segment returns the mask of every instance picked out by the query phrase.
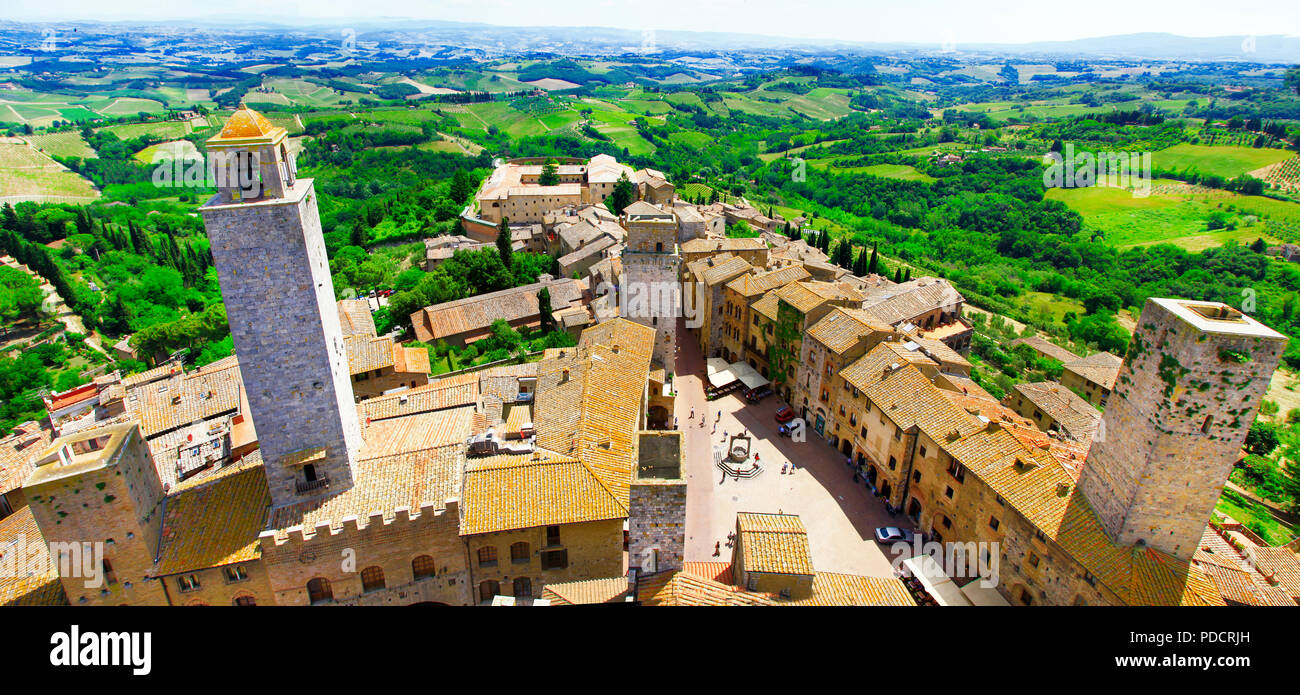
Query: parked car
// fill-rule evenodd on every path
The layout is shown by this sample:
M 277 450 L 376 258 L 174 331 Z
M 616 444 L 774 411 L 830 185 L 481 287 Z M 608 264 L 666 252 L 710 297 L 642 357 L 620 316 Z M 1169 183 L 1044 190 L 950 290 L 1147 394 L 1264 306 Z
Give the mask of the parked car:
M 744 395 L 745 399 L 751 403 L 758 403 L 763 399 L 773 394 L 772 390 L 766 386 L 747 390 Z
M 784 406 L 777 410 L 774 416 L 779 423 L 787 423 L 795 417 L 795 413 L 790 406 Z
M 913 540 L 914 534 L 911 530 L 895 527 L 879 527 L 875 529 L 875 537 L 877 542 L 883 544 L 891 544 L 901 542 L 910 544 Z

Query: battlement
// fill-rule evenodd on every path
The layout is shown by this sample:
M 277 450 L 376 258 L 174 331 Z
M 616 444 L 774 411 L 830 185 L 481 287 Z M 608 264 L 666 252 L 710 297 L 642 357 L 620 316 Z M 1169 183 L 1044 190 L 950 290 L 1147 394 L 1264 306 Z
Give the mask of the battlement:
M 417 530 L 422 526 L 437 522 L 446 515 L 459 519 L 459 499 L 450 497 L 443 504 L 433 503 L 421 504 L 414 512 L 407 506 L 398 507 L 390 513 L 374 511 L 364 517 L 353 514 L 345 516 L 336 521 L 321 520 L 311 527 L 297 525 L 279 529 L 264 530 L 258 535 L 264 549 L 282 545 L 305 546 L 322 541 L 348 539 L 355 535 L 365 537 L 385 528 L 395 529 L 409 525 L 411 530 Z

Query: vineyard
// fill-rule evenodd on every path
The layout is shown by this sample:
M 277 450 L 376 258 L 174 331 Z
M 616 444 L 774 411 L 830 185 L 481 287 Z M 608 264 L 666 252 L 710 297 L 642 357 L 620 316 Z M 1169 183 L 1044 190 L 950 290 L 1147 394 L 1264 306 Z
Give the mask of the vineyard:
M 1290 193 L 1300 193 L 1300 155 L 1279 163 L 1270 168 L 1264 180 L 1267 185 L 1273 189 Z

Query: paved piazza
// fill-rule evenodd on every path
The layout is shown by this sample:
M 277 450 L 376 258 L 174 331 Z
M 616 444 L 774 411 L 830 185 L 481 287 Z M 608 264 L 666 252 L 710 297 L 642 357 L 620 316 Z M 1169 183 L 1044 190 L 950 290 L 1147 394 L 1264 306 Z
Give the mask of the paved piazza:
M 740 389 L 709 403 L 704 396 L 705 364 L 695 332 L 680 327 L 675 381 L 678 391 L 675 414 L 684 436 L 688 483 L 686 561 L 730 560 L 732 550 L 726 546 L 727 534 L 734 532 L 736 512 L 798 513 L 807 529 L 815 570 L 884 577 L 893 576 L 889 551 L 876 543 L 872 535 L 876 526 L 912 525 L 902 514 L 892 518 L 881 503 L 862 483 L 853 483 L 853 474 L 841 455 L 808 427 L 806 441 L 799 444 L 778 436 L 774 414 L 784 403 L 776 394 L 755 405 L 748 404 Z M 753 479 L 726 478 L 714 463 L 713 446 L 722 444 L 724 431 L 731 434 L 747 429 L 764 471 Z M 794 474 L 781 475 L 782 464 L 794 462 Z M 721 541 L 721 556 L 714 556 L 715 543 Z M 714 422 L 721 410 L 721 419 L 714 434 Z M 706 416 L 703 429 L 699 425 L 701 412 Z M 688 421 L 693 408 L 695 421 Z

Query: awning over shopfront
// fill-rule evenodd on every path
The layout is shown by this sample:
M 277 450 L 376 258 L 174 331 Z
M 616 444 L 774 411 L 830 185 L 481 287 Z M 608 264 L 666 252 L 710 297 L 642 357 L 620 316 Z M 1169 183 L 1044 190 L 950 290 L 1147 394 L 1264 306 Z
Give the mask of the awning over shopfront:
M 961 590 L 945 573 L 940 565 L 930 555 L 920 555 L 915 557 L 906 559 L 902 563 L 904 570 L 917 579 L 934 600 L 941 606 L 969 606 L 973 604 Z
M 736 362 L 731 365 L 731 370 L 749 389 L 757 388 L 768 384 L 769 380 L 758 373 L 756 369 L 748 364 L 743 362 Z
M 1012 605 L 993 587 L 983 586 L 983 580 L 976 579 L 961 587 L 961 591 L 970 601 L 974 606 L 1008 606 Z
M 738 380 L 751 389 L 766 385 L 770 382 L 748 364 L 743 362 L 727 363 L 724 359 L 715 357 L 707 359 L 706 366 L 708 379 L 712 387 L 721 387 Z
M 730 366 L 725 359 L 718 357 L 708 358 L 706 363 L 707 375 L 711 386 L 718 387 L 723 386 L 735 380 L 735 376 L 730 370 Z

